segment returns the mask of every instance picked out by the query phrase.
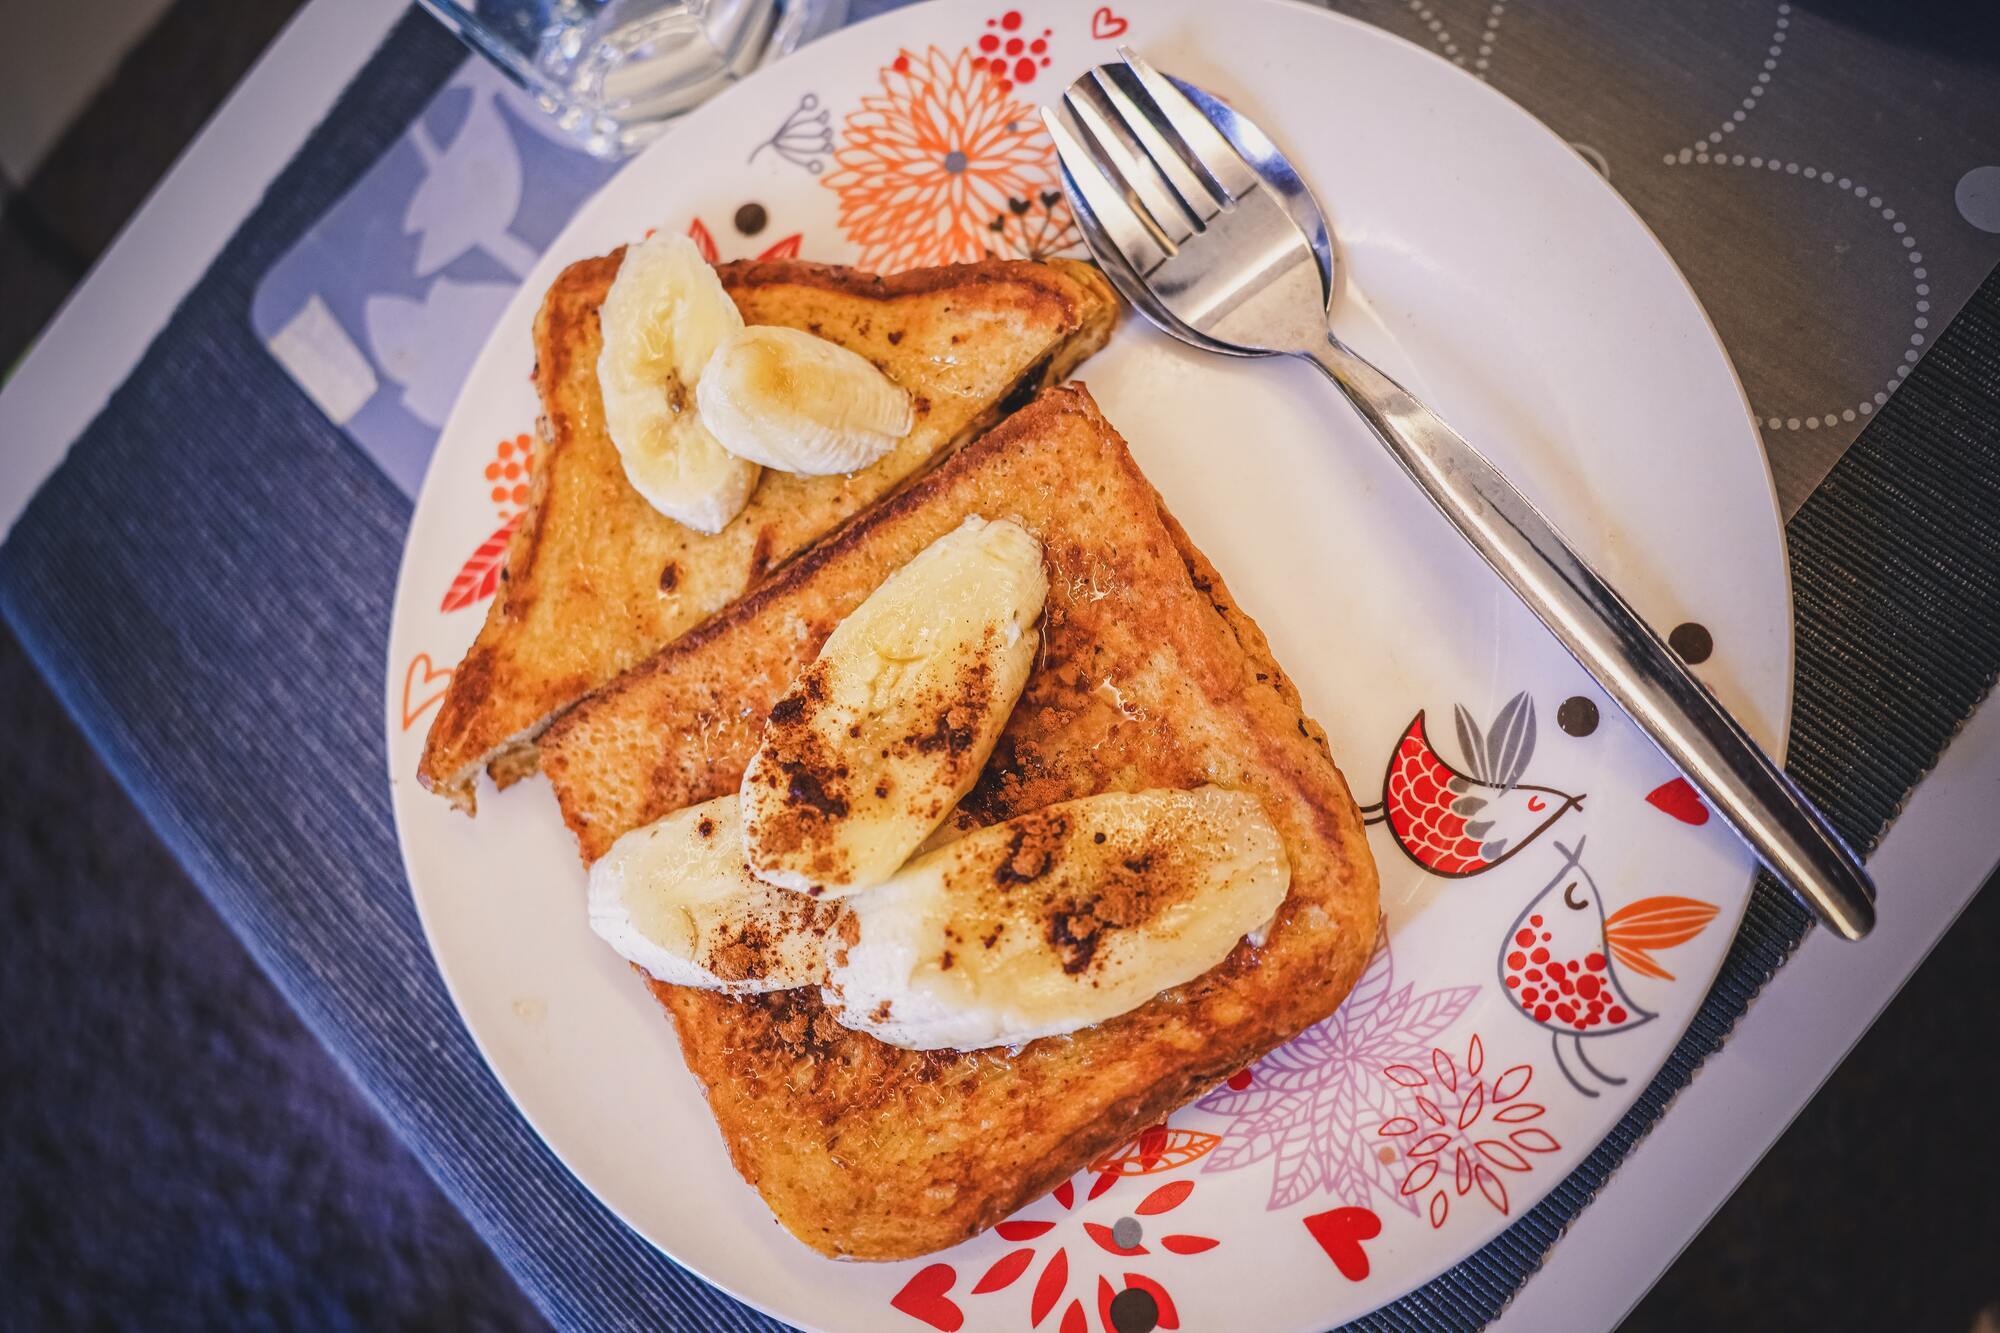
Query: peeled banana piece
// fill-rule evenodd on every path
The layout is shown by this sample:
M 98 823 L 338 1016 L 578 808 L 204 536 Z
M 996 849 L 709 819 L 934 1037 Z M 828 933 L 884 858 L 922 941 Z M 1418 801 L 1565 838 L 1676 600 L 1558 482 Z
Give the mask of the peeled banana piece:
M 738 797 L 733 794 L 676 812 L 621 837 L 589 870 L 589 918 L 592 929 L 622 956 L 662 982 L 738 994 L 750 994 L 819 984 L 825 978 L 827 943 L 838 926 L 840 908 L 771 887 L 752 878 L 745 869 Z
M 1021 1044 L 1107 1021 L 1217 966 L 1246 937 L 1259 941 L 1290 889 L 1290 866 L 1281 838 L 1254 794 L 1206 786 L 1195 790 L 1105 794 L 1065 802 L 974 831 L 912 862 L 888 882 L 843 901 L 853 918 L 833 947 L 826 997 L 838 1022 L 905 1049 L 970 1049 Z
M 1047 590 L 1040 542 L 1017 523 L 972 516 L 896 571 L 835 629 L 817 656 L 775 706 L 740 786 L 745 842 L 751 873 L 766 883 L 804 894 L 838 896 L 865 889 L 892 876 L 972 787 L 1026 682 L 1040 646 L 1038 624 Z
M 597 367 L 607 430 L 631 484 L 657 511 L 702 533 L 717 533 L 744 508 L 761 474 L 757 465 L 723 449 L 698 411 L 698 393 L 704 370 L 719 345 L 745 326 L 739 311 L 694 243 L 684 236 L 658 236 L 628 247 L 599 313 L 603 344 Z
M 894 448 L 911 430 L 914 418 L 910 396 L 869 361 L 845 347 L 803 331 L 786 327 L 750 326 L 739 330 L 719 344 L 701 377 L 696 395 L 702 419 L 725 449 L 743 459 L 779 470 L 808 475 L 847 474 L 865 468 Z

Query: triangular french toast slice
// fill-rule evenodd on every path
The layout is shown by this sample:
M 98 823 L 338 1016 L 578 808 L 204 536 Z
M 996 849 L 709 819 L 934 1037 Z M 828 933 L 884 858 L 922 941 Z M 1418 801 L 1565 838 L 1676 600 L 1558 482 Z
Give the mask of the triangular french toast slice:
M 595 368 L 602 345 L 597 312 L 621 263 L 622 252 L 570 265 L 554 282 L 535 321 L 536 379 L 544 414 L 531 504 L 512 541 L 500 587 L 476 641 L 455 670 L 418 767 L 421 783 L 470 812 L 481 767 L 503 784 L 534 770 L 536 735 L 564 709 L 741 596 L 787 558 L 932 463 L 1045 385 L 1058 382 L 1107 340 L 1117 301 L 1097 270 L 1075 261 L 991 261 L 875 277 L 847 269 L 788 260 L 721 265 L 722 282 L 748 322 L 802 328 L 865 355 L 912 395 L 918 418 L 910 435 L 885 457 L 852 476 L 805 477 L 767 470 L 748 506 L 719 535 L 705 535 L 658 514 L 630 486 L 605 428 Z
M 670 1013 L 736 1166 L 795 1237 L 827 1255 L 880 1260 L 923 1255 L 975 1235 L 1337 1008 L 1371 955 L 1378 924 L 1376 872 L 1359 813 L 1324 741 L 1258 630 L 1170 514 L 1086 391 L 1056 388 L 789 566 L 746 598 L 572 710 L 543 736 L 542 763 L 587 862 L 632 828 L 737 788 L 771 708 L 839 621 L 905 562 L 970 516 L 1016 519 L 1042 540 L 1049 582 L 1042 655 L 982 777 L 953 818 L 973 827 L 1097 792 L 1219 785 L 1256 794 L 1282 838 L 1292 870 L 1289 892 L 1262 947 L 1243 941 L 1212 971 L 1106 1023 L 1011 1050 L 910 1052 L 836 1024 L 814 988 L 745 999 L 648 982 Z

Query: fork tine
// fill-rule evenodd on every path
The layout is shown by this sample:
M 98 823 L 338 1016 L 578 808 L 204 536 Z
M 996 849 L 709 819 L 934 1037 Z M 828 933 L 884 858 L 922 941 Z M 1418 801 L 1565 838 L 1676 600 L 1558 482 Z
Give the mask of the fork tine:
M 1202 230 L 1224 205 L 1203 175 L 1193 168 L 1139 104 L 1146 94 L 1131 71 L 1120 64 L 1101 64 L 1089 72 L 1098 93 L 1154 169 L 1161 173 L 1182 207 L 1196 222 L 1196 230 Z
M 1152 122 L 1163 134 L 1164 141 L 1204 174 L 1222 203 L 1241 198 L 1257 185 L 1257 177 L 1234 147 L 1187 96 L 1129 47 L 1120 46 L 1118 51 L 1146 96 L 1134 100 L 1141 111 L 1150 109 Z
M 1176 206 L 1163 197 L 1157 180 L 1145 182 L 1151 189 L 1143 193 L 1133 182 L 1145 179 L 1143 157 L 1128 146 L 1103 114 L 1078 95 L 1075 85 L 1061 99 L 1079 145 L 1113 190 L 1122 196 L 1129 210 L 1169 256 L 1177 252 L 1179 243 L 1186 240 L 1193 232 Z M 1155 209 L 1164 206 L 1166 226 Z
M 1100 231 L 1126 265 L 1143 278 L 1174 254 L 1152 223 L 1134 208 L 1123 190 L 1106 176 L 1098 162 L 1052 108 L 1041 108 L 1042 120 L 1056 146 L 1066 189 L 1097 221 Z
M 1166 235 L 1177 246 L 1204 228 L 1205 218 L 1196 206 L 1211 203 L 1207 189 L 1172 149 L 1168 148 L 1127 96 L 1112 84 L 1101 66 L 1071 86 L 1064 99 L 1074 117 Z

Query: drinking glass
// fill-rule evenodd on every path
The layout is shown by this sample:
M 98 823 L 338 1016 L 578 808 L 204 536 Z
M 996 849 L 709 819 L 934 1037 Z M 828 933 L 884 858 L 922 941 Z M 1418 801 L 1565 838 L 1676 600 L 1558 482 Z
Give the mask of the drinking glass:
M 612 158 L 632 151 L 655 136 L 669 119 L 703 102 L 754 69 L 839 26 L 846 18 L 849 0 L 421 0 L 427 9 L 529 92 L 566 129 L 595 154 Z

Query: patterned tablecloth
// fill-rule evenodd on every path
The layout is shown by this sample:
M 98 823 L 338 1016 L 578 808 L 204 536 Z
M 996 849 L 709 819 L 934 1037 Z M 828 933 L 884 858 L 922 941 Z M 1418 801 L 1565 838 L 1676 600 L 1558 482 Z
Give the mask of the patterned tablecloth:
M 769 1322 L 683 1272 L 619 1224 L 565 1172 L 507 1101 L 456 1019 L 414 917 L 389 814 L 377 704 L 394 576 L 422 466 L 467 365 L 518 277 L 607 169 L 548 137 L 532 113 L 421 16 L 406 18 L 266 195 L 0 546 L 0 611 L 141 809 L 254 956 L 550 1317 L 563 1326 L 761 1328 Z M 1869 847 L 1995 675 L 2000 639 L 2000 273 L 1979 284 L 2000 251 L 2000 79 L 1943 6 L 1909 21 L 1933 40 L 1915 44 L 1828 9 L 1716 0 L 1682 8 L 1556 0 L 1354 0 L 1353 11 L 1429 43 L 1522 99 L 1610 176 L 1679 257 L 1735 354 L 1787 499 L 1799 636 L 1791 770 L 1852 841 Z M 1625 1119 L 1572 1175 L 1476 1256 L 1362 1323 L 1383 1328 L 1475 1327 L 1497 1312 L 1708 1055 L 1808 928 L 1804 912 L 1765 881 L 1694 1024 Z M 830 133 L 807 109 L 799 134 Z
M 1569 0 L 1342 0 L 1335 7 L 1403 34 L 1491 81 L 1543 119 L 1619 189 L 1666 244 L 1719 327 L 1761 425 L 1785 515 L 1794 513 L 2000 256 L 2000 61 L 1969 59 L 1979 44 L 1957 39 L 1966 16 L 1945 5 L 1896 7 L 1874 17 L 1764 0 L 1711 0 L 1687 7 Z M 614 169 L 576 149 L 489 64 L 470 58 L 388 152 L 261 281 L 252 313 L 257 334 L 330 416 L 412 496 L 459 385 L 518 281 L 576 208 Z M 790 130 L 800 144 L 832 143 L 828 116 L 807 107 Z M 857 18 L 897 6 L 863 0 Z

